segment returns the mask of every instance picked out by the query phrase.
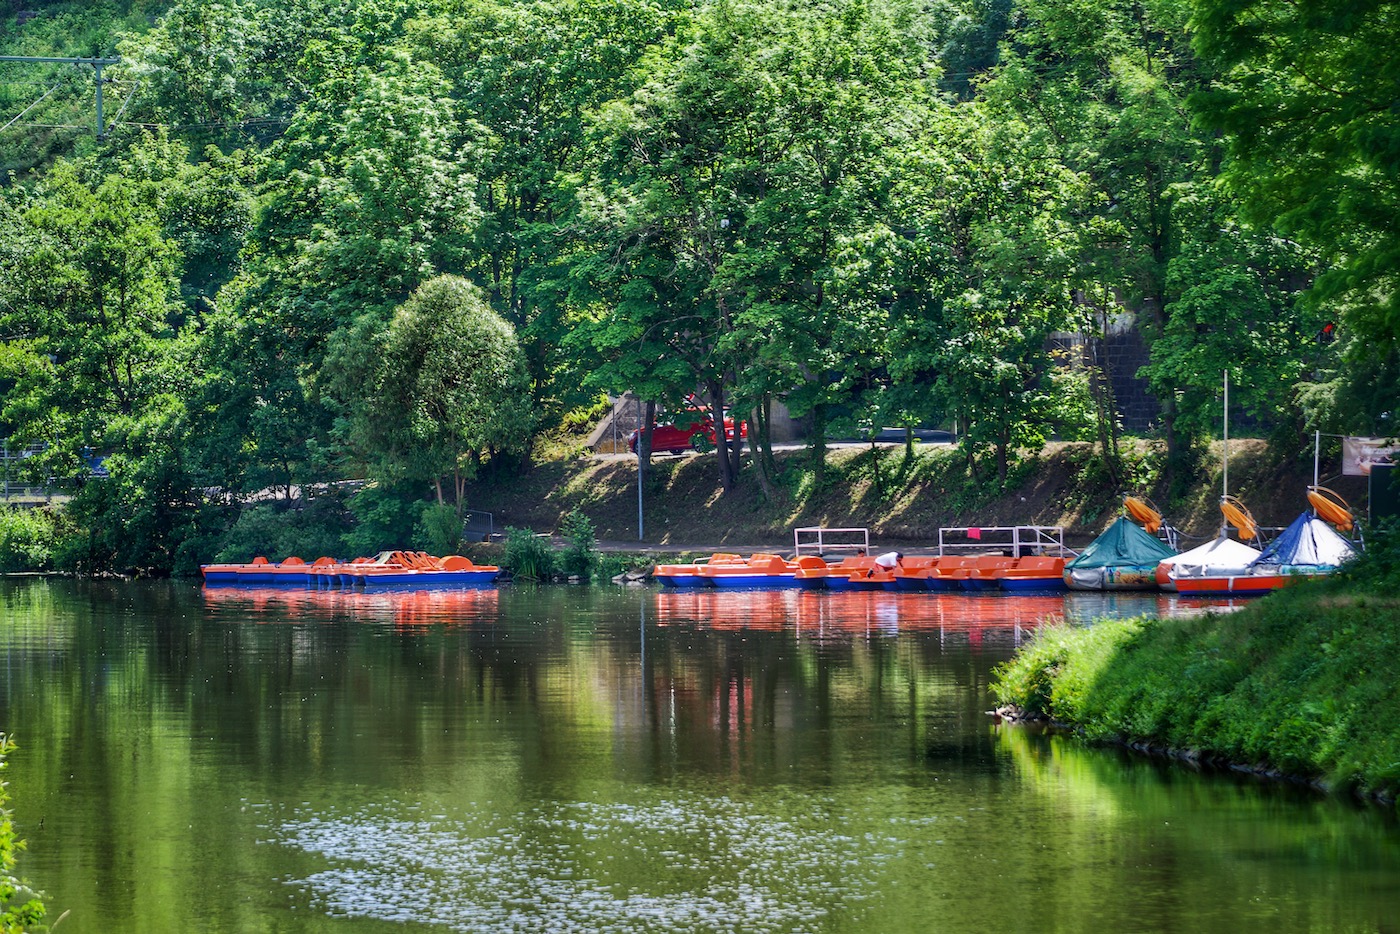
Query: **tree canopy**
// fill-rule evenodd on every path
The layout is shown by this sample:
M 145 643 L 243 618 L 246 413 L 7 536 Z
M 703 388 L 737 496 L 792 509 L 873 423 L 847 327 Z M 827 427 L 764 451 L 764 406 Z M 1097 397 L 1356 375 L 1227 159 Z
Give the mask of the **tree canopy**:
M 971 471 L 995 483 L 1024 451 L 1051 437 L 1096 437 L 1112 470 L 1123 425 L 1112 387 L 1137 376 L 1159 403 L 1152 425 L 1181 474 L 1215 430 L 1219 373 L 1228 368 L 1239 408 L 1279 438 L 1310 428 L 1387 432 L 1400 384 L 1394 35 L 1388 5 L 1237 0 L 703 0 L 131 0 L 48 4 L 24 23 L 0 22 L 0 47 L 60 55 L 121 54 L 108 73 L 121 101 L 102 137 L 79 131 L 84 84 L 68 77 L 0 138 L 14 181 L 1 193 L 0 434 L 49 445 L 32 469 L 74 484 L 89 561 L 166 568 L 211 554 L 246 502 L 329 494 L 339 479 L 376 482 L 374 513 L 393 495 L 463 508 L 463 481 L 480 464 L 528 466 L 534 440 L 581 418 L 611 392 L 673 407 L 687 399 L 750 423 L 748 447 L 717 437 L 716 484 L 783 496 L 769 430 L 780 408 L 802 423 L 817 465 L 830 435 L 900 425 L 956 428 Z M 1112 373 L 1101 350 L 1111 325 L 1136 331 L 1149 355 L 1140 373 Z M 0 70 L 0 101 L 25 108 L 17 69 Z M 109 458 L 111 483 L 77 485 L 93 455 Z

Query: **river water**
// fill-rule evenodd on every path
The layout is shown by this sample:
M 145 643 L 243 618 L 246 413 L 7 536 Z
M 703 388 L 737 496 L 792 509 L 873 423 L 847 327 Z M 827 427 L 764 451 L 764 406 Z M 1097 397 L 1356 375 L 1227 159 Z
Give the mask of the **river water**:
M 17 832 L 29 842 L 17 869 L 44 894 L 59 932 L 692 931 L 1393 931 L 1400 916 L 1400 832 L 1389 812 L 1230 775 L 1210 775 L 991 721 L 990 671 L 1047 620 L 1085 626 L 1098 615 L 1177 614 L 1184 605 L 1162 595 L 1070 596 L 665 592 L 644 588 L 519 587 L 436 593 L 351 594 L 239 589 L 205 590 L 186 584 L 30 580 L 0 582 L 0 727 L 19 741 L 7 772 Z

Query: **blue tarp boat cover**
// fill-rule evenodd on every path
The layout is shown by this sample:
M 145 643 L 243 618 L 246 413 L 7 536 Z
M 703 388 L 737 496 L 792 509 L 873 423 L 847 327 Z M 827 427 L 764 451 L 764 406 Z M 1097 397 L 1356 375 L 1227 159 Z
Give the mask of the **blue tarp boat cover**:
M 1320 518 L 1305 512 L 1296 519 L 1252 562 L 1251 567 L 1266 565 L 1335 568 L 1354 555 L 1354 550 L 1350 543 Z
M 1159 562 L 1176 554 L 1163 542 L 1149 534 L 1125 517 L 1120 516 L 1115 523 L 1085 548 L 1079 556 L 1066 564 L 1066 569 L 1116 567 L 1128 566 L 1135 567 L 1155 566 Z

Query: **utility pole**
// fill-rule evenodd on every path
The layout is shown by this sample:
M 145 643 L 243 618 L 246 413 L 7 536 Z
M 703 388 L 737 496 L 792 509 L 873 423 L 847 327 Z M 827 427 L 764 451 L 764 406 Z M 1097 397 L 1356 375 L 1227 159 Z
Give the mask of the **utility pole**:
M 31 56 L 0 56 L 0 61 L 36 63 L 84 64 L 93 66 L 95 70 L 96 112 L 96 138 L 103 141 L 106 137 L 106 128 L 103 115 L 103 83 L 102 70 L 104 66 L 119 64 L 122 59 L 116 58 L 35 57 Z

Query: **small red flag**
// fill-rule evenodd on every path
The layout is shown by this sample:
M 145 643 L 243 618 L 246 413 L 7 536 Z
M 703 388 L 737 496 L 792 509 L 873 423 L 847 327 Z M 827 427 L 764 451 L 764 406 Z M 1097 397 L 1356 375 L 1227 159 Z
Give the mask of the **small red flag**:
M 967 538 L 974 540 L 981 540 L 981 528 L 967 528 Z

